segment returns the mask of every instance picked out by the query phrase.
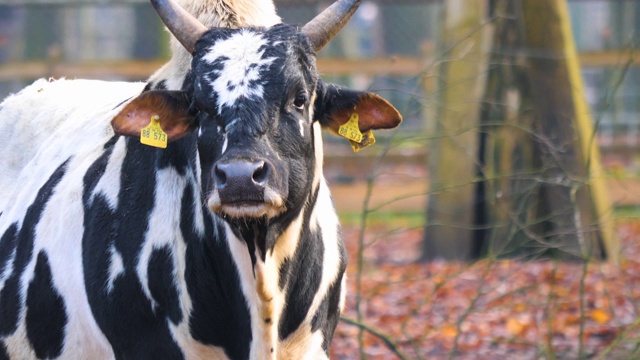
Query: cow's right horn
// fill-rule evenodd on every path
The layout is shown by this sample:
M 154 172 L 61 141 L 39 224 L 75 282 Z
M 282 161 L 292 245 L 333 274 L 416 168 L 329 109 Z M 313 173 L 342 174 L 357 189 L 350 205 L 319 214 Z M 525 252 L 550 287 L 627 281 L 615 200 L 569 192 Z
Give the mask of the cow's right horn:
M 360 4 L 362 0 L 338 0 L 306 24 L 301 30 L 309 39 L 316 52 L 324 47 L 342 28 L 349 20 Z
M 167 28 L 185 48 L 185 49 L 191 53 L 195 50 L 195 44 L 208 29 L 194 17 L 172 0 L 150 0 L 153 6 Z

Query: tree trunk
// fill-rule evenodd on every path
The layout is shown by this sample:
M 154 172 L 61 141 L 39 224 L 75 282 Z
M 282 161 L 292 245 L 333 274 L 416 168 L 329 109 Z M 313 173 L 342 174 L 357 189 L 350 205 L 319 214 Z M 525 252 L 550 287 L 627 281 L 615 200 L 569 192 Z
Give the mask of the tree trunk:
M 422 256 L 424 260 L 436 258 L 467 260 L 473 258 L 478 250 L 475 246 L 473 225 L 475 221 L 476 207 L 474 201 L 476 189 L 474 182 L 478 159 L 478 128 L 479 100 L 484 87 L 486 67 L 486 62 L 490 25 L 485 24 L 488 3 L 481 1 L 449 0 L 444 3 L 443 22 L 441 28 L 441 39 L 438 49 L 439 61 L 437 95 L 436 124 L 431 136 L 435 139 L 430 144 L 429 167 L 431 188 L 428 201 L 426 225 Z
M 539 216 L 548 223 L 548 232 L 543 235 L 562 256 L 585 258 L 601 258 L 608 255 L 615 262 L 619 252 L 611 218 L 612 208 L 607 196 L 601 168 L 599 151 L 589 110 L 584 95 L 584 90 L 577 53 L 572 34 L 566 0 L 524 0 L 522 4 L 525 35 L 524 40 L 528 55 L 527 61 L 533 102 L 533 112 L 536 124 L 534 129 L 541 137 L 537 143 L 544 168 L 541 184 L 541 201 L 544 205 Z
M 494 28 L 490 61 L 488 65 L 484 53 L 475 51 L 468 44 L 462 54 L 456 53 L 475 37 L 470 14 L 479 14 L 468 4 L 464 13 L 445 14 L 441 49 L 453 49 L 440 70 L 440 106 L 437 116 L 439 120 L 430 152 L 430 170 L 432 181 L 422 258 L 470 259 L 484 255 L 530 257 L 550 256 L 568 259 L 581 259 L 609 257 L 615 262 L 620 251 L 611 220 L 612 209 L 604 187 L 597 143 L 584 93 L 576 51 L 571 32 L 566 0 L 494 0 L 490 10 Z M 446 10 L 452 12 L 458 1 L 447 1 Z M 475 86 L 483 86 L 484 96 L 479 96 Z M 479 74 L 488 73 L 486 83 Z

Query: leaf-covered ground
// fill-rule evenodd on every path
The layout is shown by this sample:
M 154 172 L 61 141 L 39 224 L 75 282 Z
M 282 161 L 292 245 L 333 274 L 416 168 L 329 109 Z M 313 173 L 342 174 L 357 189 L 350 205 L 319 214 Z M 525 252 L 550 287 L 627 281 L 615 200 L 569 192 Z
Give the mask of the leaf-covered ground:
M 386 233 L 384 228 L 370 228 L 365 234 L 364 265 L 362 275 L 361 324 L 376 332 L 376 336 L 364 330 L 362 351 L 371 359 L 390 359 L 404 357 L 408 359 L 508 359 L 621 359 L 640 358 L 640 222 L 625 221 L 617 224 L 618 234 L 623 242 L 622 261 L 619 267 L 604 263 L 592 263 L 587 266 L 577 263 L 560 263 L 549 261 L 486 260 L 471 264 L 444 262 L 416 263 L 422 233 L 420 228 Z M 360 356 L 359 327 L 347 321 L 340 321 L 332 346 L 332 359 L 355 359 Z M 345 318 L 358 320 L 356 306 L 358 228 L 348 226 L 344 231 L 349 253 L 348 292 Z

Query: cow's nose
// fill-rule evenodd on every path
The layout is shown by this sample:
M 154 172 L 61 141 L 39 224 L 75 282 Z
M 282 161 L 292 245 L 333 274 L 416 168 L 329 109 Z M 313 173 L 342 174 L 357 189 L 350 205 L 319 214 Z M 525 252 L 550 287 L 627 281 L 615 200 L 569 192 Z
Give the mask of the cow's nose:
M 270 167 L 267 162 L 260 160 L 258 161 L 242 161 L 220 162 L 215 165 L 212 174 L 222 202 L 263 201 L 263 197 L 264 189 L 267 184 L 270 172 Z

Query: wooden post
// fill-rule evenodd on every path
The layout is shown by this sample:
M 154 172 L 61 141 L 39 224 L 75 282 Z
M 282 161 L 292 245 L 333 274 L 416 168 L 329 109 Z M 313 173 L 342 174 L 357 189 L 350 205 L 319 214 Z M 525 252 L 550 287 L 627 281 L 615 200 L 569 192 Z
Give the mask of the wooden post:
M 440 43 L 438 47 L 439 80 L 437 87 L 437 99 L 436 118 L 428 121 L 436 121 L 429 149 L 430 190 L 427 209 L 427 217 L 422 255 L 423 259 L 441 258 L 466 260 L 472 258 L 477 250 L 474 243 L 475 185 L 478 145 L 478 129 L 479 99 L 484 88 L 488 42 L 491 26 L 485 24 L 487 9 L 487 1 L 446 0 L 443 5 L 443 11 Z

